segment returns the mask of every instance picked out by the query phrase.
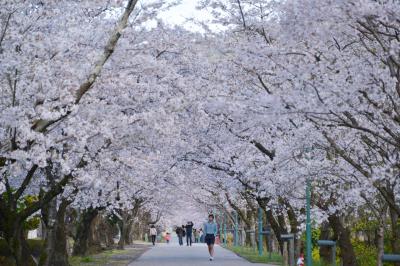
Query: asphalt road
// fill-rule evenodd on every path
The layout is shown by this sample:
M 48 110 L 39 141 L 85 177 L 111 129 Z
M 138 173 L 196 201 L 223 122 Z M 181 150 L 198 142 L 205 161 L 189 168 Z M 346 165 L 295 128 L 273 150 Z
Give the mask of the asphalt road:
M 129 264 L 129 266 L 182 266 L 208 266 L 212 265 L 221 266 L 255 266 L 260 265 L 269 266 L 266 264 L 261 264 L 251 263 L 238 256 L 232 252 L 219 246 L 215 246 L 215 256 L 213 261 L 209 261 L 209 257 L 207 247 L 205 244 L 194 244 L 190 247 L 177 245 L 177 244 L 172 243 L 170 244 L 158 244 L 150 249 L 135 261 Z

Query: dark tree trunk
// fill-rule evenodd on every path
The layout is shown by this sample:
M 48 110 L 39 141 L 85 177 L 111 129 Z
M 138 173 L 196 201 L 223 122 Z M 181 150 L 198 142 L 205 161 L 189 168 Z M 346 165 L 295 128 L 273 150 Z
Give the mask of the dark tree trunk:
M 120 230 L 120 238 L 118 244 L 118 249 L 124 249 L 125 245 L 125 241 L 127 237 L 128 230 L 128 226 L 126 216 L 128 216 L 124 213 L 120 216 L 122 216 L 122 220 L 120 220 L 118 224 L 119 224 Z
M 381 224 L 378 228 L 377 231 L 376 239 L 377 249 L 377 255 L 378 257 L 377 266 L 383 266 L 383 264 L 381 260 L 382 255 L 383 257 L 384 251 L 384 225 Z
M 82 213 L 77 225 L 77 229 L 75 238 L 75 243 L 73 249 L 73 255 L 78 256 L 82 256 L 87 255 L 87 254 L 89 250 L 89 241 L 91 230 L 90 230 L 93 219 L 97 216 L 99 210 L 91 208 L 86 210 Z
M 115 225 L 110 224 L 107 220 L 103 220 L 102 227 L 103 229 L 104 227 L 103 233 L 104 231 L 103 237 L 103 241 L 108 249 L 114 247 L 114 241 L 115 229 Z
M 266 198 L 258 198 L 256 199 L 259 205 L 264 211 L 264 213 L 266 217 L 266 219 L 271 226 L 272 231 L 273 230 L 277 240 L 278 240 L 279 248 L 282 255 L 283 252 L 283 241 L 281 241 L 281 236 L 282 230 L 278 222 L 275 218 L 271 209 L 267 210 L 267 205 L 269 200 Z M 272 235 L 269 236 L 272 237 Z
M 67 243 L 66 231 L 65 222 L 65 215 L 67 207 L 70 203 L 64 199 L 60 204 L 58 211 L 57 210 L 57 198 L 54 198 L 49 204 L 47 210 L 46 229 L 46 233 L 45 248 L 42 253 L 39 265 L 44 266 L 51 266 L 55 265 L 60 266 L 69 266 L 68 258 Z
M 294 254 L 296 258 L 299 256 L 301 243 L 301 239 L 298 238 L 299 227 L 299 223 L 297 219 L 296 214 L 291 205 L 288 201 L 284 200 L 287 211 L 288 217 L 290 224 L 290 228 L 291 234 L 293 234 L 295 238 L 294 239 L 294 248 L 295 246 Z
M 322 260 L 326 263 L 330 263 L 331 257 L 331 248 L 326 246 L 322 246 L 320 247 L 319 248 L 319 253 Z M 326 240 L 330 239 L 330 230 L 329 223 L 327 222 L 323 222 L 321 226 L 321 229 L 320 240 Z
M 396 254 L 400 254 L 400 221 L 399 216 L 397 212 L 391 208 L 389 208 L 390 220 L 391 224 L 391 237 L 390 241 L 392 250 L 392 253 Z M 399 266 L 400 266 L 400 263 L 395 263 L 392 265 Z
M 11 251 L 14 258 L 17 266 L 30 266 L 37 265 L 33 258 L 30 251 L 28 244 L 24 236 L 23 223 L 18 218 L 11 221 L 12 220 L 7 221 L 8 223 L 8 230 L 4 232 L 5 234 L 5 238 Z
M 342 251 L 346 251 L 345 252 L 341 252 L 341 256 L 343 264 L 343 265 L 350 266 L 357 266 L 357 263 L 355 254 L 351 241 L 350 233 L 348 229 L 344 227 L 343 223 L 341 222 L 340 217 L 336 214 L 332 214 L 334 215 L 329 216 L 328 220 L 334 232 L 335 236 L 337 239 L 338 245 Z
M 133 243 L 133 236 L 132 232 L 133 227 L 133 223 L 132 218 L 131 220 L 127 222 L 127 231 L 125 235 L 125 244 L 128 245 L 132 245 Z
M 113 225 L 110 224 L 107 218 L 105 218 L 101 215 L 97 215 L 95 219 L 92 222 L 91 228 L 90 229 L 89 246 L 91 251 L 100 251 L 106 249 L 113 248 L 114 246 L 114 229 Z
M 271 209 L 265 212 L 265 213 L 273 231 L 278 241 L 279 247 L 281 254 L 283 254 L 283 242 L 281 239 L 282 229 L 279 224 L 276 220 Z

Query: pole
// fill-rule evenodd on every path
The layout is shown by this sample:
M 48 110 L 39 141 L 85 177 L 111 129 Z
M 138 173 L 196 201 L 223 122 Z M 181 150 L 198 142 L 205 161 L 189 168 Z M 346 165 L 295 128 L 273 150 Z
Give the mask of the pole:
M 336 245 L 332 246 L 332 265 L 335 266 L 336 266 Z
M 223 227 L 224 231 L 224 245 L 226 248 L 227 242 L 227 233 L 226 228 L 227 216 L 225 211 L 224 214 L 224 229 Z
M 262 256 L 263 252 L 263 231 L 263 226 L 262 219 L 263 221 L 262 213 L 262 209 L 260 206 L 258 209 L 258 252 L 259 256 Z
M 234 212 L 234 224 L 235 222 L 234 229 L 234 246 L 238 246 L 238 214 L 235 210 Z
M 307 251 L 306 249 L 307 254 L 306 259 L 306 265 L 308 266 L 312 266 L 312 250 L 311 231 L 311 219 L 310 214 L 311 194 L 311 187 L 310 178 L 307 178 L 306 185 L 306 245 Z
M 224 217 L 222 216 L 222 212 L 220 211 L 219 210 L 220 220 L 219 229 L 219 233 L 220 245 L 223 245 L 222 237 L 223 235 L 223 227 L 224 219 L 223 221 Z
M 269 232 L 266 236 L 267 238 L 268 248 L 269 258 L 271 261 L 272 257 L 272 241 L 271 237 L 272 231 L 270 223 L 268 221 L 268 215 L 266 211 L 266 216 L 267 228 Z
M 293 238 L 289 240 L 289 262 L 290 260 L 289 264 L 292 266 L 295 266 L 296 262 L 295 263 L 294 250 L 294 236 Z

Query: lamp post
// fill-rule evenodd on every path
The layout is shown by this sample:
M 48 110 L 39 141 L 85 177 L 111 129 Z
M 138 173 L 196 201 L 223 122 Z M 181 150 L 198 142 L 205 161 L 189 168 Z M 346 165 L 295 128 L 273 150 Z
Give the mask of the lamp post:
M 234 213 L 234 246 L 238 246 L 238 214 L 235 210 Z
M 263 235 L 262 237 L 263 231 L 263 224 L 262 209 L 260 206 L 258 209 L 258 243 L 258 252 L 259 256 L 262 256 L 263 252 Z
M 311 217 L 310 213 L 311 197 L 311 179 L 309 175 L 308 174 L 306 181 L 306 265 L 308 266 L 312 266 L 312 246 Z M 305 158 L 309 161 L 313 158 L 312 155 L 313 148 L 312 147 L 308 147 L 304 149 Z
M 227 219 L 226 210 L 224 213 L 224 228 L 223 226 L 224 234 L 224 245 L 226 248 L 227 242 L 227 230 L 226 225 Z
M 311 179 L 307 178 L 306 191 L 306 243 L 307 247 L 306 254 L 306 258 L 307 266 L 312 266 L 312 248 L 311 229 L 311 221 L 310 212 L 311 192 L 311 185 L 310 180 Z

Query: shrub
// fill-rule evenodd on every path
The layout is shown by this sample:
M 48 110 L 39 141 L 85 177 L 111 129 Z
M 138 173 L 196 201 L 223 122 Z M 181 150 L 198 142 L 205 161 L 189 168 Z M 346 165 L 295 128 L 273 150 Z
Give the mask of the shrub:
M 373 246 L 369 246 L 364 243 L 360 241 L 354 241 L 353 244 L 354 249 L 356 256 L 357 261 L 359 265 L 376 265 L 377 257 L 377 249 Z

